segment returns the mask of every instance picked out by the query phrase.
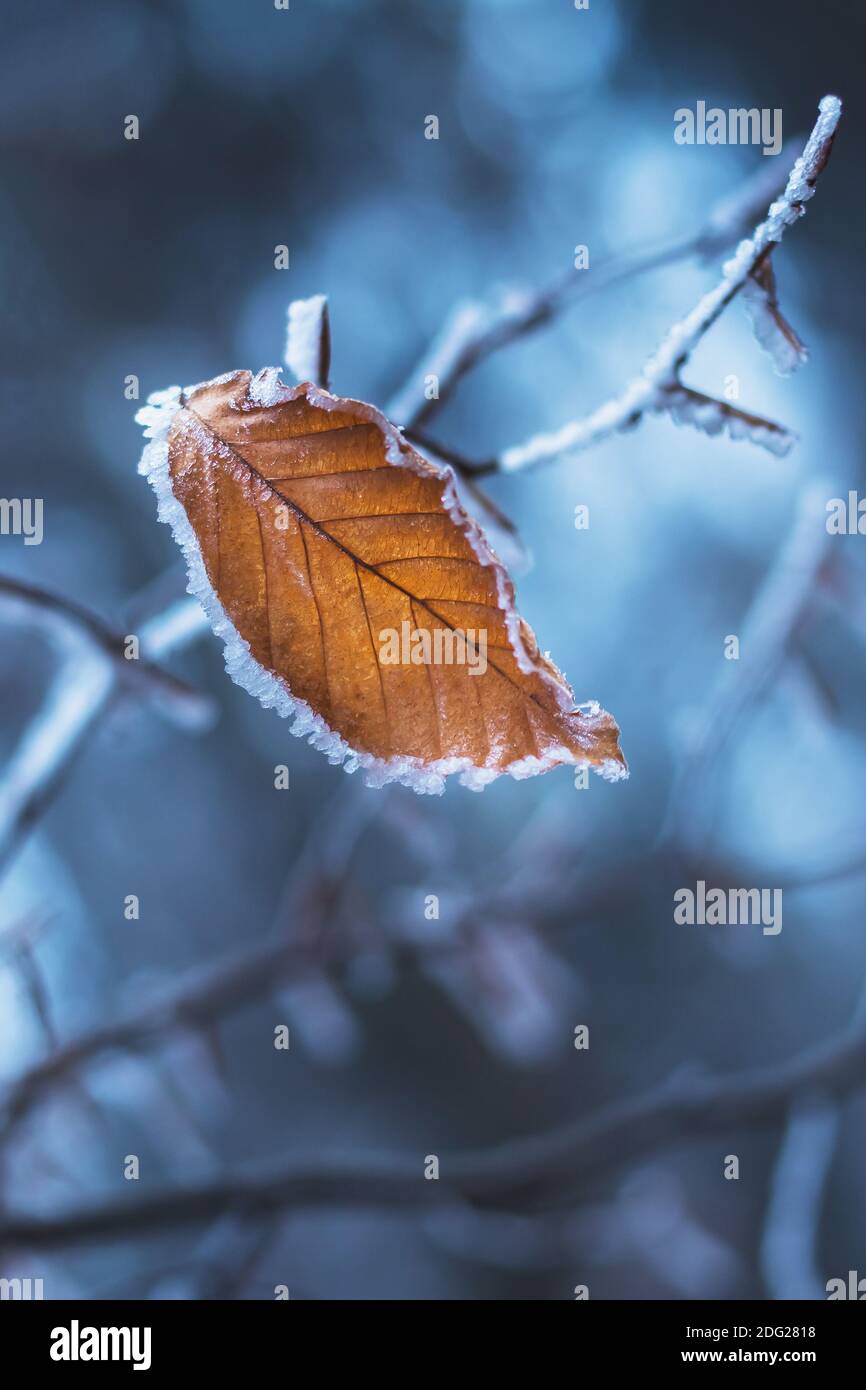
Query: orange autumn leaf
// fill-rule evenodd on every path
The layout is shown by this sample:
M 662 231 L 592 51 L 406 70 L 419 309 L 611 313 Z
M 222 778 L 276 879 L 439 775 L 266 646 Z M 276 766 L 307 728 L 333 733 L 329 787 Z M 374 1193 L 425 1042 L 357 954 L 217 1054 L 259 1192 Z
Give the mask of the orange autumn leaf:
M 562 764 L 589 765 L 611 780 L 627 774 L 614 719 L 596 706 L 576 708 L 573 692 L 515 610 L 512 580 L 457 499 L 453 476 L 420 456 L 374 406 L 338 397 L 315 385 L 285 386 L 274 368 L 255 375 L 240 370 L 187 390 L 158 393 L 138 416 L 151 439 L 140 465 L 158 493 L 161 519 L 169 521 L 188 561 L 190 585 L 225 644 L 228 673 L 261 701 L 294 719 L 293 729 L 350 770 L 362 766 L 371 785 L 400 780 L 420 791 L 440 791 L 451 772 L 476 790 L 504 772 L 521 779 Z

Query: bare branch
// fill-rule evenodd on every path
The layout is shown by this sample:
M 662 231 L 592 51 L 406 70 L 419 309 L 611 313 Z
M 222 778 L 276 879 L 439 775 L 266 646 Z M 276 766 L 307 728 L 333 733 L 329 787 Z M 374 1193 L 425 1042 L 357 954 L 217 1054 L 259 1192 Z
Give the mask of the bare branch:
M 774 161 L 774 168 L 764 165 L 732 195 L 726 196 L 712 209 L 705 225 L 693 236 L 668 242 L 656 249 L 620 252 L 594 267 L 590 275 L 572 268 L 541 290 L 523 293 L 511 290 L 490 310 L 475 300 L 456 306 L 433 344 L 389 403 L 385 414 L 408 430 L 426 422 L 446 402 L 461 379 L 493 353 L 540 328 L 587 295 L 695 255 L 716 255 L 747 232 L 785 185 Z M 431 376 L 436 378 L 438 395 L 428 396 L 426 384 Z M 785 153 L 795 154 L 787 144 L 780 167 L 786 167 Z
M 213 702 L 185 682 L 162 669 L 151 657 L 166 654 L 207 630 L 206 620 L 198 602 L 187 598 L 174 604 L 167 610 L 143 625 L 139 637 L 141 647 L 149 654 L 133 660 L 124 656 L 127 635 L 111 627 L 84 607 L 61 595 L 5 577 L 0 577 L 0 609 L 23 625 L 42 629 L 50 637 L 55 637 L 61 622 L 75 629 L 116 664 L 115 675 L 120 682 L 129 682 L 132 688 L 151 699 L 167 718 L 186 727 L 207 726 L 213 711 Z
M 0 1095 L 0 1111 L 9 1127 L 23 1117 L 51 1087 L 78 1073 L 88 1062 L 106 1053 L 158 1047 L 172 1036 L 193 1030 L 215 1049 L 214 1025 L 227 1014 L 272 991 L 288 979 L 316 978 L 325 967 L 337 976 L 358 950 L 349 932 L 338 942 L 332 929 L 324 940 L 324 932 L 335 920 L 356 847 L 371 819 L 387 806 L 389 799 L 340 795 L 324 809 L 308 836 L 281 895 L 271 932 L 264 941 L 218 965 L 192 971 L 169 992 L 148 1000 L 111 1023 L 103 1024 L 56 1048 L 7 1085 Z
M 715 431 L 727 425 L 729 429 L 738 416 L 731 409 L 704 396 L 701 410 L 687 409 L 688 393 L 679 375 L 699 342 L 745 285 L 753 282 L 785 231 L 804 214 L 806 202 L 813 196 L 818 176 L 827 163 L 842 109 L 838 98 L 826 95 L 819 105 L 819 117 L 802 153 L 792 169 L 782 196 L 772 203 L 766 215 L 723 268 L 722 278 L 714 289 L 702 297 L 686 317 L 673 326 L 639 375 L 618 395 L 582 419 L 570 422 L 553 433 L 536 436 L 520 445 L 510 447 L 494 460 L 467 466 L 469 473 L 485 475 L 496 471 L 514 472 L 583 450 L 616 433 L 632 428 L 647 414 L 678 411 L 679 419 Z M 758 416 L 740 415 L 739 424 L 752 419 L 754 426 L 738 431 L 777 453 L 786 451 L 793 441 L 787 432 Z
M 816 1091 L 841 1098 L 866 1085 L 866 1025 L 859 1011 L 854 1021 L 837 1035 L 787 1061 L 723 1079 L 693 1078 L 615 1103 L 597 1114 L 542 1136 L 515 1140 L 491 1149 L 440 1159 L 440 1181 L 425 1181 L 422 1155 L 400 1156 L 376 1153 L 293 1157 L 271 1167 L 253 1169 L 135 1201 L 108 1201 L 51 1217 L 6 1212 L 0 1227 L 0 1246 L 57 1249 L 88 1242 L 122 1239 L 211 1221 L 230 1211 L 250 1219 L 291 1208 L 336 1207 L 425 1210 L 458 1196 L 480 1208 L 534 1211 L 556 1204 L 572 1205 L 580 1185 L 606 1177 L 612 1169 L 666 1146 L 748 1126 L 767 1126 L 783 1120 L 796 1100 Z
M 59 790 L 63 774 L 72 764 L 77 753 L 104 710 L 114 686 L 113 663 L 86 640 L 75 640 L 67 634 L 56 642 L 60 663 L 44 704 L 31 721 L 6 765 L 0 783 L 0 868 L 5 867 L 23 837 Z
M 25 989 L 43 1034 L 49 1046 L 57 1047 L 59 1037 L 55 1023 L 48 987 L 37 957 L 33 932 L 22 931 L 17 934 L 17 939 L 12 947 L 15 963 L 20 971 Z M 6 934 L 4 933 L 3 944 L 8 945 Z
M 287 337 L 284 361 L 299 382 L 311 381 L 327 390 L 329 381 L 331 342 L 328 306 L 326 296 L 317 295 L 305 300 L 297 300 L 290 303 L 287 314 Z
M 206 622 L 198 604 L 186 599 L 141 627 L 138 633 L 142 655 L 137 661 L 124 659 L 124 637 L 78 605 L 37 588 L 4 578 L 0 583 L 0 603 L 17 621 L 45 632 L 61 661 L 45 701 L 28 726 L 0 777 L 0 870 L 6 865 L 25 834 L 61 788 L 65 774 L 116 695 L 127 686 L 146 694 L 168 716 L 185 728 L 199 730 L 211 725 L 215 703 L 160 668 L 154 661 L 199 634 Z
M 288 942 L 281 938 L 207 970 L 192 972 L 171 991 L 147 1002 L 113 1022 L 95 1027 L 35 1062 L 8 1087 L 1 1103 L 9 1124 L 15 1122 L 35 1104 L 47 1090 L 99 1055 L 118 1050 L 136 1050 L 157 1045 L 176 1030 L 207 1029 L 212 1022 L 273 988 L 290 974 L 317 967 L 321 955 L 317 943 L 308 939 Z

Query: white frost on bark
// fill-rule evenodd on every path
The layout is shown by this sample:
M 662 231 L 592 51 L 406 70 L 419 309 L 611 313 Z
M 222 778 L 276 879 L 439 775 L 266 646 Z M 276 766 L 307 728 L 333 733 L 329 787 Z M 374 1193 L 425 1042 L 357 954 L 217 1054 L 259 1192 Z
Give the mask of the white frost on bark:
M 309 382 L 327 389 L 330 366 L 330 332 L 327 299 L 324 295 L 316 295 L 304 300 L 295 300 L 289 306 L 287 313 L 287 337 L 284 361 L 298 382 Z
M 665 337 L 638 377 L 620 394 L 583 419 L 571 422 L 554 433 L 538 435 L 505 451 L 496 463 L 502 471 L 512 472 L 537 465 L 565 453 L 577 452 L 612 434 L 636 424 L 645 414 L 678 411 L 679 419 L 716 432 L 725 426 L 733 435 L 734 421 L 739 421 L 737 437 L 748 437 L 777 453 L 787 451 L 794 438 L 779 427 L 718 401 L 714 412 L 710 407 L 711 398 L 703 397 L 699 410 L 694 401 L 684 400 L 680 372 L 700 340 L 731 301 L 757 275 L 786 230 L 804 214 L 806 202 L 814 195 L 816 181 L 827 160 L 841 113 L 841 102 L 834 96 L 825 96 L 819 104 L 819 116 L 801 157 L 795 162 L 782 196 L 772 203 L 766 216 L 723 267 L 722 278 Z

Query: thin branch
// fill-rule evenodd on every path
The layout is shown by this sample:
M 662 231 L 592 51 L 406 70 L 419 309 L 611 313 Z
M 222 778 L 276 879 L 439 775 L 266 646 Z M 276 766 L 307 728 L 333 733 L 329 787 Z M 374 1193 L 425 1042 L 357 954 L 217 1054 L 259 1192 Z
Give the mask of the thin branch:
M 137 1051 L 161 1046 L 174 1033 L 193 1029 L 208 1037 L 214 1024 L 258 998 L 274 991 L 283 981 L 317 977 L 322 974 L 338 979 L 348 973 L 364 948 L 357 940 L 322 939 L 321 928 L 330 922 L 334 909 L 333 888 L 323 881 L 314 894 L 315 914 L 308 901 L 305 921 L 297 937 L 273 939 L 215 966 L 189 972 L 172 990 L 131 1010 L 117 1019 L 83 1033 L 32 1064 L 0 1093 L 0 1111 L 7 1129 L 21 1120 L 48 1091 L 100 1056 L 119 1051 Z M 396 963 L 414 964 L 422 948 L 414 943 L 388 942 Z M 441 955 L 452 954 L 458 948 L 450 941 L 441 946 Z M 438 948 L 424 949 L 424 955 L 434 956 Z
M 836 1035 L 786 1061 L 723 1079 L 692 1078 L 610 1105 L 597 1114 L 544 1135 L 515 1140 L 487 1150 L 440 1158 L 439 1181 L 425 1180 L 423 1155 L 403 1156 L 375 1153 L 292 1157 L 275 1166 L 252 1169 L 135 1201 L 113 1200 L 53 1216 L 6 1213 L 0 1226 L 0 1246 L 57 1249 L 89 1242 L 122 1239 L 211 1221 L 232 1210 L 250 1219 L 291 1208 L 334 1207 L 424 1210 L 458 1196 L 480 1208 L 531 1211 L 572 1204 L 581 1185 L 607 1176 L 610 1171 L 658 1149 L 743 1127 L 773 1125 L 786 1117 L 793 1103 L 816 1090 L 840 1099 L 866 1085 L 866 1024 L 859 1009 L 852 1023 Z
M 0 577 L 0 606 L 24 626 L 43 626 L 50 633 L 56 631 L 55 618 L 76 629 L 116 664 L 116 676 L 156 702 L 166 717 L 187 726 L 207 722 L 212 712 L 212 702 L 187 683 L 164 670 L 148 656 L 128 660 L 125 655 L 126 633 L 122 633 L 76 602 L 53 592 L 6 577 Z M 140 647 L 153 656 L 167 654 L 203 632 L 208 624 L 197 601 L 186 598 L 175 603 L 167 610 L 144 624 L 139 635 Z
M 284 361 L 299 382 L 310 382 L 327 389 L 329 382 L 331 343 L 328 304 L 325 296 L 317 295 L 305 300 L 296 300 L 290 303 L 287 313 L 287 336 Z
M 35 947 L 34 934 L 21 931 L 13 948 L 15 964 L 21 975 L 24 987 L 44 1037 L 51 1048 L 57 1047 L 59 1039 L 47 984 L 38 960 Z M 4 933 L 3 944 L 7 946 L 6 934 Z
M 803 215 L 806 202 L 813 196 L 817 178 L 827 163 L 842 110 L 838 98 L 825 96 L 819 105 L 819 117 L 802 153 L 792 169 L 782 197 L 772 203 L 764 219 L 724 266 L 722 278 L 714 289 L 702 297 L 686 317 L 673 326 L 639 375 L 618 395 L 582 419 L 572 421 L 553 433 L 538 435 L 480 464 L 463 464 L 471 475 L 517 471 L 585 450 L 604 439 L 635 426 L 648 414 L 674 413 L 678 419 L 714 433 L 725 427 L 736 437 L 745 435 L 776 453 L 787 452 L 794 437 L 773 422 L 690 391 L 680 380 L 680 374 L 698 343 L 741 290 L 755 278 L 787 229 Z
M 111 661 L 85 640 L 73 640 L 68 634 L 55 644 L 61 660 L 44 704 L 32 719 L 3 770 L 0 786 L 0 870 L 6 866 L 26 834 L 58 792 L 64 774 L 69 769 L 88 734 L 93 730 L 113 691 L 115 678 Z
M 389 403 L 385 414 L 408 430 L 426 422 L 446 402 L 461 379 L 493 353 L 549 323 L 563 311 L 586 296 L 688 257 L 716 255 L 746 233 L 785 185 L 774 160 L 772 168 L 763 163 L 755 175 L 713 207 L 705 224 L 695 235 L 669 242 L 656 249 L 621 252 L 593 267 L 590 273 L 572 268 L 544 288 L 530 293 L 509 292 L 493 310 L 473 301 L 456 306 L 430 348 Z M 428 397 L 426 383 L 430 377 L 436 377 L 438 394 Z M 785 152 L 794 153 L 787 145 L 780 164 L 786 168 Z
M 629 871 L 620 854 L 606 863 L 595 862 L 595 883 L 581 881 L 577 868 L 556 845 L 553 829 L 541 835 L 547 816 L 544 807 L 527 827 L 520 845 L 526 844 L 511 875 L 494 876 L 494 896 L 468 892 L 457 899 L 451 919 L 435 937 L 406 930 L 404 925 L 388 924 L 385 936 L 370 935 L 367 923 L 341 910 L 353 854 L 371 815 L 386 810 L 388 798 L 361 798 L 352 806 L 341 795 L 322 812 L 330 833 L 324 837 L 318 824 L 312 828 L 280 898 L 271 932 L 258 944 L 215 965 L 189 970 L 170 990 L 66 1042 L 33 1063 L 0 1092 L 0 1121 L 9 1133 L 55 1087 L 76 1077 L 94 1060 L 111 1054 L 164 1048 L 173 1038 L 193 1035 L 212 1051 L 216 1070 L 223 1070 L 217 1032 L 222 1019 L 280 988 L 284 982 L 306 979 L 352 980 L 356 964 L 372 950 L 386 952 L 394 968 L 433 969 L 437 963 L 458 960 L 476 948 L 485 923 L 494 920 L 508 927 L 538 918 L 539 882 L 558 884 L 556 894 L 545 899 L 545 912 L 553 912 L 560 901 L 581 902 L 574 920 L 589 918 L 611 902 L 628 882 L 645 883 L 652 861 L 638 855 Z M 741 883 L 749 873 L 745 866 L 718 864 L 712 876 Z M 789 882 L 781 869 L 774 874 L 785 889 L 811 885 L 811 877 L 803 873 Z M 395 806 L 388 833 L 406 833 L 405 816 Z M 533 929 L 541 942 L 550 934 L 536 921 Z M 626 902 L 635 890 L 626 889 Z
M 37 1061 L 0 1091 L 0 1114 L 8 1128 L 24 1117 L 50 1088 L 76 1074 L 85 1064 L 106 1053 L 159 1047 L 170 1035 L 194 1030 L 208 1043 L 214 1043 L 213 1028 L 225 1015 L 270 992 L 288 979 L 314 976 L 326 967 L 337 976 L 350 963 L 359 949 L 350 932 L 337 942 L 333 928 L 357 844 L 372 819 L 388 805 L 388 798 L 354 797 L 341 792 L 325 809 L 311 829 L 281 895 L 270 934 L 259 944 L 214 966 L 192 970 L 166 994 L 150 999 L 110 1023 L 102 1024 L 65 1043 Z
M 307 939 L 289 942 L 276 940 L 212 968 L 192 972 L 168 993 L 143 1004 L 108 1024 L 100 1025 L 76 1037 L 34 1063 L 8 1086 L 0 1102 L 8 1126 L 23 1117 L 47 1090 L 99 1055 L 120 1050 L 133 1051 L 158 1045 L 173 1032 L 193 1028 L 206 1030 L 213 1022 L 273 988 L 289 974 L 318 966 L 320 955 L 318 943 Z
M 0 870 L 4 869 L 27 832 L 58 793 L 71 766 L 118 692 L 129 686 L 156 701 L 161 712 L 188 729 L 201 730 L 212 722 L 214 702 L 161 669 L 154 661 L 199 635 L 205 621 L 199 605 L 188 599 L 141 626 L 138 635 L 142 655 L 137 661 L 123 658 L 124 638 L 78 605 L 37 588 L 4 578 L 0 583 L 0 602 L 20 623 L 43 630 L 61 660 L 44 703 L 28 725 L 0 776 Z

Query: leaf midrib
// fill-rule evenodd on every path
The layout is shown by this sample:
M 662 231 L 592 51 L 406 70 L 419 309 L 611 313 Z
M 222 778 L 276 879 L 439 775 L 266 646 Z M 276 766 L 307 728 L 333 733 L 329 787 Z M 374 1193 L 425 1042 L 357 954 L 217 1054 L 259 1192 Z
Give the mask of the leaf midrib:
M 284 494 L 253 465 L 233 444 L 223 438 L 208 420 L 203 417 L 186 401 L 181 407 L 207 430 L 215 440 L 235 456 L 254 477 L 285 504 L 303 522 L 347 556 L 352 562 L 402 594 L 412 603 L 418 604 L 439 622 L 453 632 L 459 630 L 431 606 L 428 601 L 414 594 L 356 554 L 345 544 L 307 514 L 295 501 Z M 494 662 L 488 659 L 488 664 L 522 696 L 536 705 L 549 716 L 558 712 L 549 710 L 533 692 L 516 683 L 511 676 Z M 507 616 L 500 607 L 497 611 Z

